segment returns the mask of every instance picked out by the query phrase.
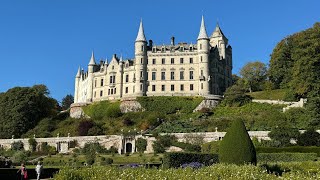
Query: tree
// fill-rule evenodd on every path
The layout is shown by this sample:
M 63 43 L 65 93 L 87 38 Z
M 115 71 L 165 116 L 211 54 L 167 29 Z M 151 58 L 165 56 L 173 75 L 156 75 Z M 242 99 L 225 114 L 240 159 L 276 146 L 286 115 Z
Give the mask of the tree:
M 255 165 L 257 163 L 256 154 L 255 148 L 252 142 L 244 124 L 242 120 L 238 119 L 236 120 L 234 120 L 234 121 L 221 142 L 219 148 L 219 161 L 223 163 L 231 164 L 235 164 L 239 165 L 246 164 L 250 163 Z
M 17 142 L 13 142 L 11 145 L 11 149 L 15 151 L 19 151 L 24 150 L 24 145 L 22 141 L 15 141 Z
M 146 150 L 147 144 L 147 140 L 142 138 L 138 138 L 136 142 L 137 151 L 140 153 L 142 153 Z
M 43 85 L 36 85 L 32 87 L 17 87 L 10 89 L 6 92 L 0 94 L 0 138 L 10 138 L 13 134 L 15 137 L 19 137 L 30 129 L 34 128 L 37 124 L 42 118 L 54 115 L 57 111 L 57 101 L 49 97 L 48 96 L 48 89 Z
M 293 128 L 288 126 L 289 125 L 281 125 L 274 128 L 269 132 L 268 136 L 273 140 L 277 142 L 278 142 L 279 146 L 287 146 L 291 144 L 290 142 L 292 138 L 294 141 L 300 134 L 297 128 Z
M 71 105 L 74 101 L 74 97 L 70 94 L 66 95 L 62 100 L 61 105 L 63 110 L 65 110 L 69 109 Z
M 37 143 L 37 142 L 34 138 L 30 138 L 28 141 L 30 149 L 32 152 L 36 151 Z
M 267 70 L 266 66 L 264 63 L 257 61 L 253 62 L 250 62 L 245 65 L 240 71 L 240 74 L 248 87 L 248 89 L 250 92 L 254 91 L 261 90 L 261 85 L 262 87 L 264 80 L 265 82 L 267 75 L 266 77 Z
M 309 129 L 305 131 L 305 132 L 298 136 L 297 140 L 297 144 L 301 146 L 320 146 L 320 134 L 313 129 Z
M 241 106 L 247 103 L 251 102 L 252 98 L 252 97 L 246 94 L 246 90 L 237 84 L 232 86 L 227 89 L 224 95 L 224 98 L 221 104 L 227 106 Z

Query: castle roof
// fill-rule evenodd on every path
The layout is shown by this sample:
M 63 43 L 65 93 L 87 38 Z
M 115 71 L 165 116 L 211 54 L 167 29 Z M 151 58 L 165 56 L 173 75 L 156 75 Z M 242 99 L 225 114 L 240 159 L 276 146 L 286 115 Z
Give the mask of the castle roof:
M 80 78 L 80 72 L 81 74 L 80 69 L 80 68 L 79 66 L 76 76 L 76 78 Z
M 95 59 L 94 56 L 94 52 L 92 50 L 92 55 L 90 61 L 88 65 L 96 65 Z
M 222 31 L 218 23 L 217 23 L 216 27 L 214 31 L 211 36 L 212 37 L 224 36 L 225 38 L 225 36 Z
M 137 41 L 146 41 L 145 34 L 144 35 L 144 30 L 142 20 L 140 21 L 140 25 L 138 33 L 136 40 Z
M 204 17 L 202 16 L 201 26 L 200 27 L 200 31 L 197 39 L 199 40 L 200 39 L 208 39 L 208 36 L 206 30 L 204 21 Z

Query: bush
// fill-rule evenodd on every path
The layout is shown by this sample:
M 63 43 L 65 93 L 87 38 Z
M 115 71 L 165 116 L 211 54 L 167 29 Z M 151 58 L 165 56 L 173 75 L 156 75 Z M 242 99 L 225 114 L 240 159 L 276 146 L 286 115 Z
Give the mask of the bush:
M 108 165 L 113 163 L 113 159 L 111 158 L 106 158 L 105 161 L 106 165 L 107 163 Z
M 259 153 L 258 152 L 257 157 L 258 162 L 262 163 L 277 162 L 296 162 L 309 161 L 313 161 L 317 159 L 317 154 L 315 153 Z
M 216 154 L 219 152 L 219 146 L 221 141 L 213 141 L 211 142 L 210 142 L 202 144 L 201 148 L 201 152 L 205 153 L 209 153 Z
M 214 163 L 218 163 L 218 155 L 216 154 L 211 154 L 193 153 L 177 152 L 174 152 L 170 153 L 165 153 L 163 159 L 163 166 L 167 168 L 176 167 L 174 168 L 180 167 L 184 164 L 194 162 L 198 162 L 207 166 L 214 164 Z
M 96 120 L 101 120 L 105 118 L 105 117 L 109 117 L 116 118 L 121 116 L 122 114 L 120 108 L 120 102 L 114 102 L 112 103 L 108 101 L 100 101 L 102 102 L 97 102 L 92 104 L 85 107 L 83 107 L 84 112 L 93 119 Z
M 308 130 L 298 136 L 297 140 L 297 144 L 301 146 L 320 146 L 320 134 L 314 130 Z
M 93 122 L 90 120 L 84 120 L 80 121 L 80 122 L 78 126 L 78 135 L 81 136 L 87 136 L 88 134 L 89 129 L 90 129 L 94 126 L 94 122 Z
M 24 145 L 22 141 L 16 141 L 12 143 L 11 146 L 11 150 L 17 151 L 24 150 Z
M 242 87 L 239 85 L 234 85 L 230 87 L 229 87 L 224 94 L 224 98 L 221 104 L 225 106 L 235 106 L 233 107 L 243 106 L 243 105 L 251 102 L 252 98 L 252 97 L 246 94 L 246 89 Z
M 230 128 L 227 132 L 220 144 L 219 154 L 219 158 L 220 162 L 230 164 L 240 164 L 238 165 L 249 163 L 255 164 L 257 163 L 256 154 L 255 148 L 246 130 L 244 123 L 240 120 L 238 119 L 233 122 Z
M 18 151 L 16 152 L 15 152 L 12 159 L 13 159 L 13 163 L 18 164 L 23 162 L 24 163 L 27 161 L 28 157 L 29 155 L 30 157 L 30 153 L 29 153 L 25 151 Z
M 155 154 L 160 153 L 164 153 L 165 151 L 165 149 L 162 144 L 161 145 L 158 141 L 154 141 L 153 144 L 153 150 Z
M 296 146 L 293 146 L 289 147 L 283 147 L 279 148 L 271 147 L 257 147 L 256 149 L 257 153 L 316 153 L 318 157 L 319 155 L 320 157 L 320 147 L 312 147 Z
M 36 151 L 37 142 L 34 138 L 30 138 L 28 141 L 30 148 L 30 149 L 32 152 Z
M 136 142 L 136 146 L 137 150 L 139 153 L 143 153 L 146 149 L 147 145 L 147 140 L 142 138 L 138 138 Z
M 106 148 L 102 146 L 97 142 L 92 142 L 88 143 L 85 143 L 84 147 L 81 149 L 81 153 L 86 154 L 91 152 L 92 151 L 99 153 L 103 153 L 107 152 Z
M 199 145 L 193 144 L 182 142 L 181 142 L 176 141 L 171 144 L 174 146 L 179 147 L 185 151 L 188 152 L 201 152 L 201 146 Z
M 281 125 L 281 126 L 274 128 L 270 131 L 268 135 L 272 140 L 277 141 L 278 141 L 280 146 L 287 146 L 291 144 L 290 141 L 292 139 L 296 139 L 300 134 L 297 128 L 292 128 L 288 126 L 284 125 Z

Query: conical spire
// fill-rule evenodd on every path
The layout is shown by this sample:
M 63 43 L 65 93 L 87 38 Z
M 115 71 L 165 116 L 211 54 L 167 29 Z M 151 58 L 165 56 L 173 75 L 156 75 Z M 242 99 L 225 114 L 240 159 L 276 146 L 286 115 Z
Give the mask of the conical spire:
M 120 62 L 123 62 L 122 53 L 120 57 Z
M 80 70 L 80 66 L 79 66 L 76 76 L 76 78 L 80 78 L 80 72 L 81 74 Z
M 95 59 L 94 56 L 94 52 L 92 50 L 92 55 L 90 61 L 88 65 L 96 65 Z
M 198 40 L 201 39 L 208 39 L 208 36 L 206 30 L 204 21 L 204 17 L 202 15 L 202 18 L 200 30 L 198 38 Z
M 108 65 L 108 59 L 106 57 L 105 61 L 105 65 Z
M 141 18 L 140 25 L 138 33 L 136 40 L 137 41 L 146 41 L 145 34 L 144 35 L 144 30 L 142 20 Z
M 224 36 L 224 35 L 219 25 L 219 23 L 217 23 L 217 24 L 214 31 L 211 36 L 211 37 Z

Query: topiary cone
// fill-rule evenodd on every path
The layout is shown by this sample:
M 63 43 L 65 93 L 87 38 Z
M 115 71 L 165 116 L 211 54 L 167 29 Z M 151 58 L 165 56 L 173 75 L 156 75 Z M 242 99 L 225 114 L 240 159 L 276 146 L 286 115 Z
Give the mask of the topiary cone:
M 235 120 L 230 127 L 227 132 L 220 144 L 219 153 L 219 160 L 221 163 L 234 164 L 240 165 L 245 164 L 252 164 L 256 165 L 257 161 L 255 148 L 252 142 L 244 124 L 242 120 Z

